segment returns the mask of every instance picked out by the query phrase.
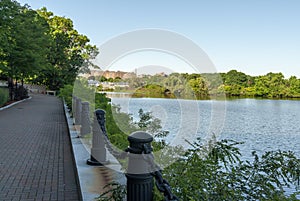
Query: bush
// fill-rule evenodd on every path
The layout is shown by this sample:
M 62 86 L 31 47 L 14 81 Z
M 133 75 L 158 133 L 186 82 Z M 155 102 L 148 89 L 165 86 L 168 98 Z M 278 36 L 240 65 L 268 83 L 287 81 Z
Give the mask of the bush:
M 59 97 L 63 98 L 69 109 L 72 109 L 72 100 L 73 86 L 71 85 L 65 85 L 63 89 L 62 87 L 59 92 Z
M 7 102 L 9 101 L 9 92 L 8 88 L 6 88 L 0 87 L 0 106 L 2 106 Z
M 194 149 L 188 150 L 182 159 L 173 164 L 164 170 L 164 174 L 174 190 L 174 193 L 178 196 L 180 200 L 227 201 L 235 200 L 240 201 L 246 200 L 253 201 L 259 200 L 270 201 L 292 201 L 297 200 L 296 196 L 299 192 L 300 166 L 300 159 L 296 158 L 293 152 L 287 151 L 273 151 L 267 152 L 260 156 L 253 152 L 253 161 L 242 161 L 239 149 L 235 146 L 240 143 L 228 140 L 223 140 L 214 144 L 208 149 L 200 143 L 195 143 Z M 296 187 L 294 195 L 286 195 L 284 189 Z

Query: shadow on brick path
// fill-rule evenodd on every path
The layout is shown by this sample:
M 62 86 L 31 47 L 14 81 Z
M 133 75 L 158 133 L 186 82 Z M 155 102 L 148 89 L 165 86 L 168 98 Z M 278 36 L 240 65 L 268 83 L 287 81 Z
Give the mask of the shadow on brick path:
M 43 95 L 33 95 L 32 99 L 26 101 L 18 104 L 10 108 L 0 111 L 0 201 L 7 201 L 22 200 L 26 201 L 33 200 L 39 201 L 46 200 L 48 201 L 57 200 L 75 201 L 80 200 L 80 189 L 77 183 L 77 176 L 70 143 L 66 121 L 64 116 L 63 105 L 61 101 L 56 97 Z

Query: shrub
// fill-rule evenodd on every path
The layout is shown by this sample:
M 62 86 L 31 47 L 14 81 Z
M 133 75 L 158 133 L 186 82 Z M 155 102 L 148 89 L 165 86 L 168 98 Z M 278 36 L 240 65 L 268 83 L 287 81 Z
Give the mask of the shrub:
M 9 101 L 9 92 L 8 88 L 6 88 L 0 87 L 0 106 L 2 106 L 7 102 Z
M 71 85 L 65 85 L 63 89 L 62 87 L 59 92 L 59 97 L 63 98 L 69 109 L 72 109 L 72 100 L 73 86 Z

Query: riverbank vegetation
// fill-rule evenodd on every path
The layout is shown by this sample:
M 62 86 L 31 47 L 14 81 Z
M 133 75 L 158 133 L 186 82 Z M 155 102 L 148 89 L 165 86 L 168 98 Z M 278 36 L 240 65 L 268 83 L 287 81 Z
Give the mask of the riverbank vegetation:
M 265 75 L 255 76 L 246 75 L 245 73 L 232 70 L 226 73 L 213 73 L 197 74 L 175 73 L 165 76 L 158 75 L 138 77 L 131 79 L 125 79 L 124 81 L 129 83 L 130 86 L 129 91 L 134 91 L 133 97 L 171 97 L 194 99 L 207 99 L 224 96 L 229 97 L 239 97 L 243 98 L 247 97 L 270 98 L 300 98 L 300 80 L 295 76 L 291 76 L 290 78 L 286 79 L 282 73 L 269 73 Z

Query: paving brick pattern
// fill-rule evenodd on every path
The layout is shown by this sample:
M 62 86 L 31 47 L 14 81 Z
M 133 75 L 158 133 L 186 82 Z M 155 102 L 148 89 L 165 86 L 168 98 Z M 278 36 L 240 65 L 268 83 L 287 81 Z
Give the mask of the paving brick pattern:
M 36 201 L 41 201 L 45 200 L 50 201 L 55 200 L 64 201 L 62 200 L 71 201 L 80 200 L 80 193 L 76 178 L 76 174 L 66 122 L 64 117 L 63 106 L 60 100 L 55 97 L 43 95 L 34 95 L 32 99 L 18 104 L 10 108 L 0 111 L 0 201 Z

